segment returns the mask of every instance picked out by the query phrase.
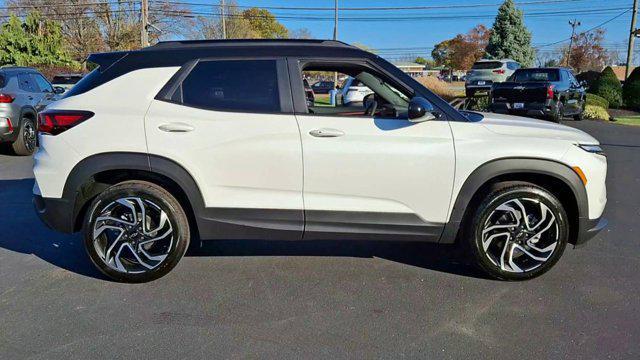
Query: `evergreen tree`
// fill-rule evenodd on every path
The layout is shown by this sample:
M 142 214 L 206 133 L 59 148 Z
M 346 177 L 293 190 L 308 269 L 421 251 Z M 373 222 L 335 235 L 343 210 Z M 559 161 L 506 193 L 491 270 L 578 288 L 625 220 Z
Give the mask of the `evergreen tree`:
M 624 104 L 628 107 L 633 109 L 640 110 L 640 67 L 636 67 L 631 73 L 625 82 L 623 88 L 623 96 Z
M 491 31 L 491 35 L 486 50 L 486 57 L 490 59 L 503 59 L 508 58 L 519 62 L 524 66 L 532 66 L 535 59 L 535 52 L 531 45 L 531 34 L 524 24 L 523 13 L 516 8 L 513 0 L 506 0 L 500 7 Z
M 78 64 L 74 62 L 64 48 L 64 41 L 60 26 L 57 22 L 45 20 L 37 13 L 29 13 L 23 21 L 19 18 L 13 15 L 10 18 L 0 29 L 0 64 L 3 65 L 7 64 L 21 66 L 50 65 L 65 66 Z
M 593 86 L 588 90 L 592 93 L 602 97 L 609 101 L 610 108 L 619 108 L 623 104 L 622 95 L 622 85 L 611 67 L 607 66 L 600 74 Z

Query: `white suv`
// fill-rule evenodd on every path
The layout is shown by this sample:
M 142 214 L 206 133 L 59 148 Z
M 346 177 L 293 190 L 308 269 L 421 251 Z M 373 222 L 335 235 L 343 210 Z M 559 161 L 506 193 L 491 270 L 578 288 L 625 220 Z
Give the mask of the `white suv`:
M 166 42 L 142 50 L 92 55 L 88 60 L 100 66 L 39 116 L 40 147 L 35 157 L 34 204 L 44 223 L 62 232 L 82 231 L 88 255 L 101 271 L 118 281 L 139 282 L 153 280 L 172 270 L 184 254 L 191 239 L 274 239 L 298 241 L 323 239 L 427 241 L 463 245 L 471 259 L 493 277 L 512 280 L 527 279 L 545 272 L 558 261 L 567 243 L 580 244 L 596 234 L 606 223 L 601 217 L 606 201 L 605 180 L 607 161 L 597 141 L 585 133 L 562 125 L 503 115 L 460 112 L 382 58 L 343 43 L 317 40 Z M 356 78 L 375 93 L 363 106 L 315 106 L 307 104 L 302 71 L 336 71 Z
M 498 83 L 505 82 L 515 71 L 521 67 L 519 63 L 511 59 L 493 60 L 482 59 L 474 63 L 471 70 L 467 72 L 465 82 L 465 92 L 467 97 L 474 97 L 476 94 L 481 93 L 487 95 L 491 90 L 493 83 Z

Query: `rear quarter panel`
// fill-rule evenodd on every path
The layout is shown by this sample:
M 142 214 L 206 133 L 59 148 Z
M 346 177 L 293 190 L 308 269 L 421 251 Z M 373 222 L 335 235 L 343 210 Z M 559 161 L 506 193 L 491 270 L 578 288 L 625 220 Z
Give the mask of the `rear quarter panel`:
M 105 83 L 86 93 L 59 100 L 49 105 L 47 109 L 81 110 L 90 111 L 95 114 L 92 118 L 56 136 L 44 135 L 39 136 L 41 147 L 35 157 L 34 171 L 43 196 L 48 197 L 60 197 L 67 177 L 77 162 L 92 155 L 108 152 L 130 152 L 147 153 L 144 118 L 152 99 L 180 67 L 167 67 L 165 68 L 150 68 L 137 70 Z

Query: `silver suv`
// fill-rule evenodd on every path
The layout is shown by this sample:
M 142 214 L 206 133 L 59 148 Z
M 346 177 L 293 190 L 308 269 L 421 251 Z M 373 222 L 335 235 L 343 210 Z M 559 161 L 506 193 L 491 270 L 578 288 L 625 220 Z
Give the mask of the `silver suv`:
M 465 83 L 466 97 L 472 97 L 479 93 L 488 93 L 491 89 L 493 83 L 505 82 L 507 78 L 513 74 L 513 72 L 521 67 L 519 63 L 511 59 L 495 60 L 490 60 L 485 59 L 475 62 L 471 69 L 467 74 Z
M 21 67 L 2 67 L 0 71 L 0 143 L 10 143 L 16 155 L 29 155 L 33 153 L 36 147 L 37 113 L 53 101 L 57 100 L 59 94 L 63 93 L 64 89 L 52 86 L 43 75 L 33 68 Z

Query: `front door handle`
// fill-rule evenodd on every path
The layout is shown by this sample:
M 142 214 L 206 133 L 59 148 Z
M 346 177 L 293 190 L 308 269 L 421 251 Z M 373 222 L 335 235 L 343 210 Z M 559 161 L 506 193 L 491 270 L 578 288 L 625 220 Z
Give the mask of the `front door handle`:
M 163 124 L 157 127 L 162 131 L 167 132 L 189 132 L 194 130 L 195 128 L 189 124 L 176 122 L 177 123 L 171 123 Z
M 344 135 L 345 134 L 343 131 L 335 129 L 327 128 L 322 128 L 320 129 L 315 129 L 310 131 L 309 133 L 311 136 L 323 138 L 334 137 L 339 137 Z

